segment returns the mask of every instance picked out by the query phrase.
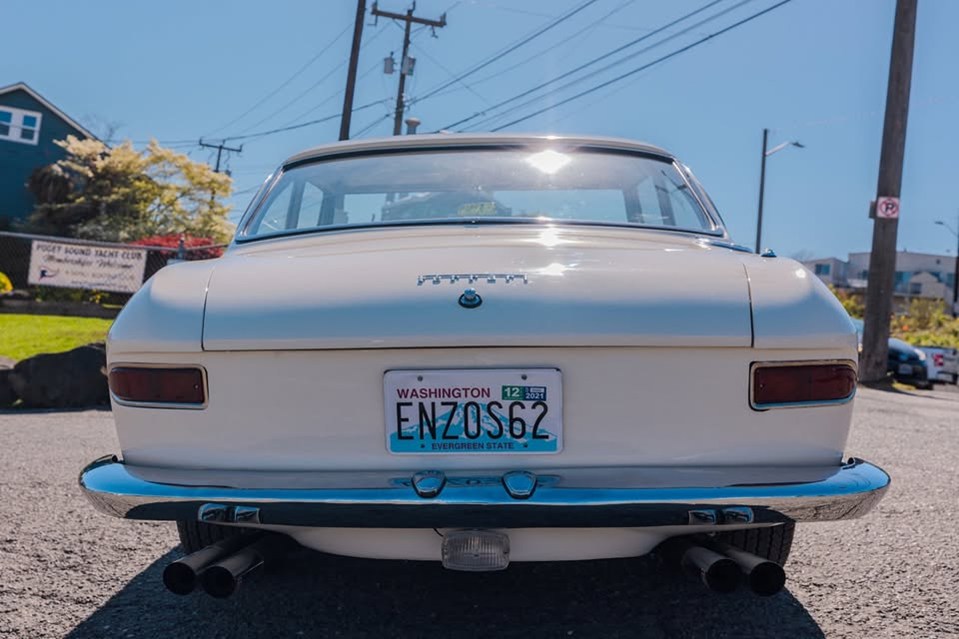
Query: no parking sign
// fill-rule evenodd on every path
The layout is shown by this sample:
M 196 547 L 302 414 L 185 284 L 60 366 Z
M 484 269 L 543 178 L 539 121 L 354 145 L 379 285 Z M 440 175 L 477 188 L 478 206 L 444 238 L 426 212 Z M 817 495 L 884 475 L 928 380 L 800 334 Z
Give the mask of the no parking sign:
M 898 197 L 886 196 L 877 197 L 876 206 L 876 217 L 882 219 L 898 219 L 899 215 L 900 202 Z

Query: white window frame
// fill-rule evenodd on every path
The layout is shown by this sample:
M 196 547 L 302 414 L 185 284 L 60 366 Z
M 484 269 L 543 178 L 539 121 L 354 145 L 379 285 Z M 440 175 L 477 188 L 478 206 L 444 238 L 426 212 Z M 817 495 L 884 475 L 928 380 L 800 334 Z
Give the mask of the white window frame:
M 14 142 L 31 145 L 37 145 L 39 141 L 42 122 L 42 114 L 38 112 L 25 110 L 0 104 L 0 111 L 11 113 L 11 123 L 4 122 L 0 123 L 9 127 L 9 131 L 6 134 L 0 133 L 0 140 Z M 23 139 L 21 133 L 25 129 L 34 131 L 33 140 Z M 32 127 L 24 125 L 24 117 L 32 117 L 36 118 L 36 125 Z

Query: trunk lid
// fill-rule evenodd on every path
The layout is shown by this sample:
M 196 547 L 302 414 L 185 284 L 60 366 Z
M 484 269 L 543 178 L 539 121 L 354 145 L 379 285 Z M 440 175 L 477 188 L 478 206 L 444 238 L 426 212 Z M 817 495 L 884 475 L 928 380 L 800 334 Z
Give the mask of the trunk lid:
M 203 327 L 203 349 L 215 351 L 500 346 L 636 346 L 749 347 L 752 339 L 749 292 L 744 267 L 736 254 L 685 235 L 627 229 L 509 225 L 464 228 L 459 225 L 371 229 L 262 241 L 233 248 L 219 261 L 210 280 Z M 466 288 L 474 288 L 483 300 L 477 308 L 464 308 L 457 301 Z

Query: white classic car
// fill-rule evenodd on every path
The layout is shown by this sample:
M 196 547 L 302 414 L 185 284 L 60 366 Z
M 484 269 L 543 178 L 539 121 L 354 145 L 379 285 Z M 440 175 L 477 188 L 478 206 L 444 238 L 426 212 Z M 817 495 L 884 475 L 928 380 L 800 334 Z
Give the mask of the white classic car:
M 496 570 L 517 562 L 633 557 L 661 549 L 721 591 L 744 579 L 763 595 L 779 590 L 796 523 L 861 517 L 880 500 L 890 480 L 880 468 L 844 455 L 857 379 L 857 338 L 847 314 L 822 283 L 794 260 L 752 253 L 732 243 L 715 208 L 689 169 L 660 148 L 622 140 L 577 137 L 424 135 L 331 144 L 291 157 L 254 197 L 224 258 L 165 267 L 129 301 L 110 331 L 108 345 L 110 387 L 122 456 L 101 457 L 81 472 L 81 488 L 99 510 L 123 518 L 176 521 L 186 556 L 164 573 L 171 590 L 188 593 L 198 583 L 217 597 L 231 593 L 244 573 L 279 551 L 280 539 L 329 553 L 368 558 L 434 560 L 456 570 Z

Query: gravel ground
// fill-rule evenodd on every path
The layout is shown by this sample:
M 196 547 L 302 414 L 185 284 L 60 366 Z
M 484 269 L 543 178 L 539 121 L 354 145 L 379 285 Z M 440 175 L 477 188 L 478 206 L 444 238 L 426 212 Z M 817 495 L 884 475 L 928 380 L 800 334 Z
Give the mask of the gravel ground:
M 449 572 L 427 563 L 362 561 L 302 552 L 290 558 L 280 571 L 259 576 L 232 599 L 220 601 L 202 595 L 179 597 L 166 593 L 159 578 L 164 565 L 179 554 L 173 525 L 115 520 L 94 512 L 77 491 L 75 474 L 86 461 L 117 449 L 110 412 L 0 413 L 0 637 L 171 637 L 401 636 L 696 637 L 912 637 L 959 636 L 959 546 L 955 542 L 956 491 L 959 486 L 959 392 L 952 389 L 912 393 L 861 390 L 848 451 L 880 464 L 894 476 L 892 489 L 877 510 L 861 521 L 800 526 L 788 568 L 788 590 L 765 600 L 743 593 L 723 596 L 707 592 L 694 581 L 661 569 L 651 559 L 512 566 L 507 572 L 475 575 Z

